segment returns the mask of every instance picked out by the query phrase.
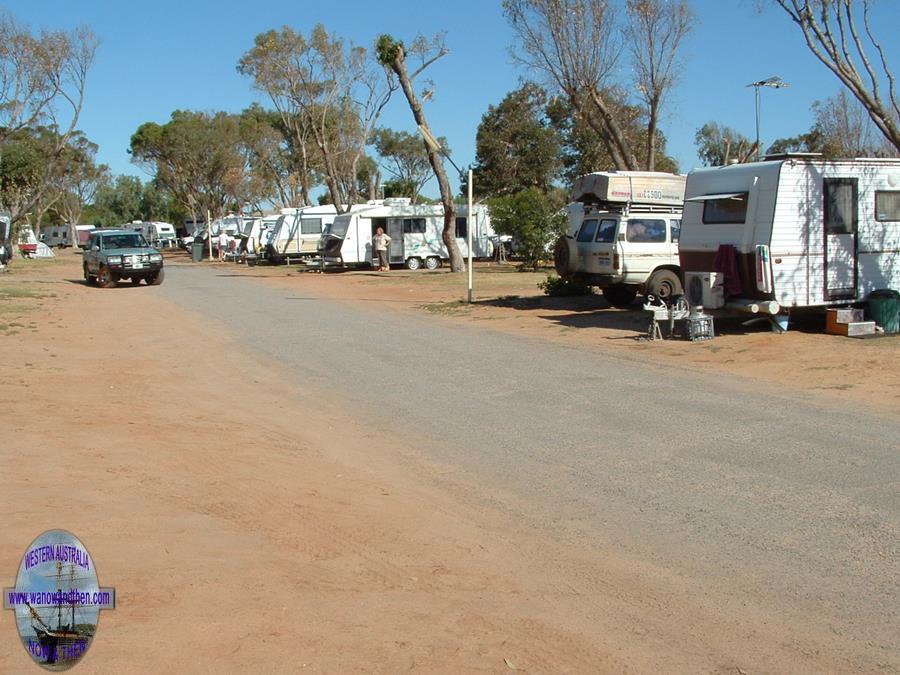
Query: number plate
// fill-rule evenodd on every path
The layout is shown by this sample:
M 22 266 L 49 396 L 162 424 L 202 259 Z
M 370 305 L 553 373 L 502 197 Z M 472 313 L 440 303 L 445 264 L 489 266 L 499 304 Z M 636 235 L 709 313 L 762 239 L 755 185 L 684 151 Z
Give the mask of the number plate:
M 139 262 L 136 262 L 132 264 L 133 269 L 142 269 L 143 267 L 143 263 Z

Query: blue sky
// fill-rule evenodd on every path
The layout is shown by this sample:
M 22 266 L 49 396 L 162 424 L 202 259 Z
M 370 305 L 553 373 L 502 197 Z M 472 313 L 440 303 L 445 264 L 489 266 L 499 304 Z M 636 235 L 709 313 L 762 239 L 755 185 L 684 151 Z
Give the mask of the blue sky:
M 41 2 L 14 0 L 4 3 L 5 8 L 34 28 L 69 28 L 87 23 L 101 39 L 80 126 L 100 147 L 99 159 L 117 172 L 148 177 L 132 163 L 126 151 L 131 134 L 143 121 L 165 122 L 174 109 L 239 111 L 255 100 L 267 103 L 234 68 L 239 58 L 251 45 L 256 34 L 285 24 L 305 33 L 318 22 L 356 43 L 369 47 L 382 31 L 410 41 L 417 33 L 446 32 L 451 53 L 431 67 L 426 75 L 436 83 L 436 94 L 425 110 L 434 132 L 447 137 L 456 163 L 463 167 L 474 159 L 476 129 L 489 104 L 496 104 L 528 74 L 511 62 L 508 49 L 513 37 L 502 15 L 499 0 L 464 0 L 441 2 L 398 0 L 388 3 L 293 0 L 144 2 L 47 0 Z M 707 121 L 714 120 L 735 128 L 752 139 L 755 133 L 753 89 L 745 84 L 777 74 L 793 86 L 785 90 L 762 89 L 762 136 L 764 145 L 774 139 L 807 131 L 812 122 L 811 103 L 839 92 L 839 81 L 807 51 L 800 32 L 780 9 L 772 7 L 758 13 L 755 0 L 693 0 L 698 21 L 685 48 L 683 77 L 666 105 L 662 127 L 669 140 L 668 149 L 685 173 L 699 164 L 694 144 L 694 132 Z M 383 126 L 414 131 L 415 127 L 402 95 L 392 100 L 381 120 Z M 890 43 L 893 28 L 900 24 L 900 2 L 884 0 L 876 6 L 882 38 Z

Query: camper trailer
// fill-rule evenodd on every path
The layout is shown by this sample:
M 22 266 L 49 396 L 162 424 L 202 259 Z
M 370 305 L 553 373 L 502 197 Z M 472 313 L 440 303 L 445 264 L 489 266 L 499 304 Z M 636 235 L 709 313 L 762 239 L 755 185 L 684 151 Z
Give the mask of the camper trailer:
M 638 294 L 652 295 L 665 299 L 682 293 L 682 282 L 678 256 L 678 245 L 685 184 L 685 176 L 656 172 L 612 171 L 592 173 L 579 178 L 574 182 L 571 197 L 573 203 L 568 209 L 569 233 L 557 242 L 554 257 L 556 271 L 562 278 L 571 278 L 603 289 L 603 294 L 613 306 L 628 307 Z
M 68 225 L 50 225 L 41 228 L 41 233 L 40 240 L 49 247 L 65 248 L 71 245 L 69 237 L 70 229 Z
M 688 175 L 680 247 L 680 257 L 689 301 L 706 309 L 730 309 L 753 313 L 776 314 L 788 308 L 841 305 L 863 300 L 875 289 L 900 289 L 900 160 L 881 159 L 825 160 L 815 154 L 769 156 L 762 162 L 696 170 Z
M 428 269 L 437 269 L 449 256 L 442 239 L 444 223 L 444 210 L 442 205 L 412 205 L 409 199 L 394 198 L 374 201 L 353 207 L 351 212 L 338 216 L 325 229 L 319 245 L 319 251 L 324 265 L 359 266 L 373 266 L 372 238 L 379 226 L 390 236 L 389 259 L 392 265 L 404 265 L 413 271 L 424 265 Z M 478 204 L 475 208 L 473 228 L 473 258 L 487 258 L 492 256 L 496 237 L 491 225 L 487 207 Z M 457 207 L 456 228 L 456 240 L 463 257 L 468 254 L 467 239 L 468 215 L 466 206 Z
M 319 241 L 326 226 L 332 223 L 337 215 L 337 209 L 332 205 L 323 205 L 281 209 L 280 216 L 274 225 L 264 247 L 264 257 L 275 265 L 306 257 L 314 257 L 317 253 Z

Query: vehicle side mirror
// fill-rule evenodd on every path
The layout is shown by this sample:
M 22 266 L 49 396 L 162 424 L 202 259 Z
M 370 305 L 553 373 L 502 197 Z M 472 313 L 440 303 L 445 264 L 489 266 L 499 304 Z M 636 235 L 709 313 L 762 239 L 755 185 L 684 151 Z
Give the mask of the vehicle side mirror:
M 91 247 L 92 252 L 93 251 L 99 251 L 100 249 L 98 245 L 95 245 Z

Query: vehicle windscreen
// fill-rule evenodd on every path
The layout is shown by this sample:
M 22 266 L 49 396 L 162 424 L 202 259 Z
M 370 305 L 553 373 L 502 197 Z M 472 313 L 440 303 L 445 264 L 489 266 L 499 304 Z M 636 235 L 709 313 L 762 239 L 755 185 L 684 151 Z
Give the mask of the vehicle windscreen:
M 338 218 L 330 224 L 326 225 L 323 232 L 325 236 L 330 235 L 342 239 L 345 237 L 349 223 L 349 218 Z
M 102 239 L 104 249 L 141 248 L 148 247 L 149 245 L 141 233 L 124 233 L 120 234 L 107 236 Z

